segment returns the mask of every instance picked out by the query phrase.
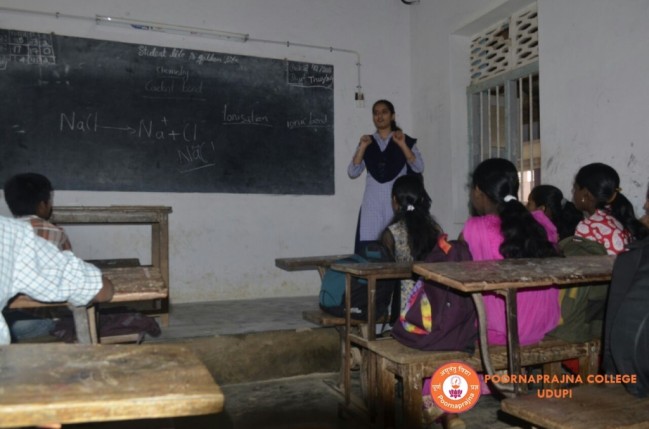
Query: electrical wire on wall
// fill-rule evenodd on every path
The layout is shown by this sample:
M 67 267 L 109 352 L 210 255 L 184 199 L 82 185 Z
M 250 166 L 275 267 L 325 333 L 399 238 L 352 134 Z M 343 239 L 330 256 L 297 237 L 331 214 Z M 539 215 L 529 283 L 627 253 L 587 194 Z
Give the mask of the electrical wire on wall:
M 185 36 L 209 38 L 246 43 L 253 42 L 279 45 L 300 47 L 352 54 L 356 56 L 357 80 L 355 95 L 356 107 L 364 107 L 364 96 L 361 84 L 361 62 L 359 52 L 353 50 L 285 41 L 270 40 L 250 37 L 249 34 L 223 31 L 204 28 L 152 22 L 134 19 L 104 16 L 98 15 L 91 17 L 67 14 L 24 10 L 8 8 L 0 8 L 0 12 L 52 16 L 57 18 L 62 18 L 94 21 L 98 25 L 105 25 L 114 26 L 137 30 L 160 32 Z

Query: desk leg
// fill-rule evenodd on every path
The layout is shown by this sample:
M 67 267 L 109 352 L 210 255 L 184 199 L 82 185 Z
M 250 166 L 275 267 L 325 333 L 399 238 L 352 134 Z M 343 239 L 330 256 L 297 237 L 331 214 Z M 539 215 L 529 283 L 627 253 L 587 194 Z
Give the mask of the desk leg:
M 367 388 L 368 413 L 371 422 L 375 421 L 376 413 L 376 397 L 377 393 L 375 388 L 377 376 L 376 360 L 373 353 L 366 351 L 368 355 L 368 365 Z M 374 341 L 376 338 L 376 316 L 375 312 L 376 306 L 376 277 L 372 275 L 368 277 L 368 308 L 367 312 L 368 322 L 368 328 L 367 341 Z
M 351 361 L 350 363 L 351 355 L 351 341 L 349 335 L 351 331 L 351 275 L 346 272 L 345 291 L 345 334 L 344 349 L 342 352 L 343 366 L 342 364 L 343 376 L 343 384 L 345 407 L 349 407 L 351 402 Z
M 91 342 L 91 344 L 99 344 L 100 340 L 98 323 L 98 319 L 99 315 L 98 314 L 96 305 L 91 305 L 86 308 L 88 320 L 89 331 Z
M 92 344 L 92 339 L 90 329 L 89 316 L 86 307 L 82 306 L 78 307 L 70 305 L 69 307 L 73 314 L 74 323 L 76 332 L 77 340 L 79 344 Z
M 471 295 L 475 305 L 478 319 L 479 337 L 479 345 L 481 357 L 483 364 L 484 372 L 490 375 L 494 375 L 495 371 L 491 359 L 489 352 L 487 336 L 487 329 L 486 314 L 484 306 L 484 302 L 482 294 L 478 292 Z M 498 383 L 494 383 L 494 387 L 506 396 L 511 396 L 512 386 Z
M 517 310 L 516 289 L 507 289 L 505 292 L 506 307 L 507 327 L 508 366 L 511 375 L 517 375 L 521 374 L 521 361 L 517 317 Z M 522 389 L 521 384 L 517 383 L 513 383 L 513 394 L 516 395 L 520 393 Z

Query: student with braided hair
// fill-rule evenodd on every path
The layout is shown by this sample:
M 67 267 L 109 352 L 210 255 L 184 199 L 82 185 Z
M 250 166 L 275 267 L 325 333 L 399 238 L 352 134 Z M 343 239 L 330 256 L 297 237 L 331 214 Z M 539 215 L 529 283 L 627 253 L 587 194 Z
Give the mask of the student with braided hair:
M 394 183 L 392 190 L 392 205 L 394 212 L 394 217 L 382 235 L 381 241 L 393 256 L 396 262 L 402 262 L 423 261 L 428 254 L 435 246 L 441 233 L 441 228 L 431 215 L 430 210 L 432 201 L 425 189 L 423 183 L 416 175 L 406 175 L 398 178 Z M 402 310 L 407 298 L 415 283 L 414 279 L 406 279 L 401 281 L 400 306 Z
M 561 190 L 554 186 L 545 184 L 546 185 L 538 185 L 533 188 L 528 197 L 527 207 L 529 211 L 541 210 L 553 223 L 557 228 L 560 240 L 573 236 L 577 225 L 583 218 L 583 213 L 575 207 L 573 203 L 565 199 Z
M 505 159 L 493 158 L 481 162 L 475 169 L 472 176 L 471 202 L 478 215 L 470 218 L 465 224 L 460 238 L 467 242 L 474 260 L 493 260 L 513 258 L 552 257 L 557 255 L 556 244 L 558 240 L 557 229 L 542 211 L 538 210 L 531 213 L 517 198 L 519 187 L 518 173 L 513 163 Z M 540 341 L 559 322 L 560 310 L 558 299 L 558 289 L 554 287 L 542 287 L 522 290 L 517 294 L 519 339 L 522 346 Z M 484 293 L 484 300 L 487 322 L 488 343 L 503 345 L 507 342 L 506 316 L 504 298 L 494 293 Z
M 587 218 L 581 221 L 577 226 L 575 236 L 582 237 L 603 244 L 609 255 L 616 255 L 626 250 L 628 244 L 633 241 L 642 239 L 649 236 L 649 229 L 637 219 L 632 205 L 622 192 L 619 176 L 615 169 L 606 164 L 600 163 L 592 163 L 581 168 L 575 177 L 573 188 L 573 201 L 576 207 L 587 214 Z

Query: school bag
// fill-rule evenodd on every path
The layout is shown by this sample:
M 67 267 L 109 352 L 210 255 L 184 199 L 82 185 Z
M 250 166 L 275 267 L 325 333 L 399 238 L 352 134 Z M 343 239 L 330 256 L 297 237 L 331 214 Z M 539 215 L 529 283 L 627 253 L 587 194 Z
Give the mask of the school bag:
M 469 295 L 458 291 L 434 281 L 419 279 L 411 292 L 397 323 L 392 327 L 392 336 L 401 343 L 412 348 L 429 351 L 465 351 L 473 353 L 478 334 L 476 321 L 477 317 L 474 303 Z M 466 242 L 454 240 L 447 241 L 446 236 L 442 236 L 434 248 L 426 258 L 424 262 L 444 262 L 473 260 Z
M 626 383 L 625 387 L 632 394 L 639 397 L 649 396 L 649 237 L 631 244 L 628 251 L 617 255 L 614 265 L 605 316 L 604 335 L 603 368 L 608 374 L 637 375 L 636 383 Z
M 570 342 L 583 342 L 595 339 L 601 339 L 608 284 L 598 284 L 594 285 L 580 286 L 569 288 L 560 288 L 560 298 L 561 316 L 558 326 L 548 333 L 547 336 Z M 580 237 L 572 236 L 559 241 L 559 248 L 564 256 L 568 257 L 592 255 L 607 255 L 605 247 L 600 243 Z
M 319 297 L 319 305 L 322 310 L 337 317 L 345 317 L 345 273 L 330 269 L 326 269 L 322 279 Z M 360 255 L 356 254 L 346 258 L 338 259 L 336 263 L 394 262 L 386 247 L 376 241 L 365 245 L 361 250 Z M 351 292 L 351 317 L 358 320 L 367 320 L 367 281 L 356 277 L 352 277 Z M 388 314 L 388 308 L 394 291 L 398 286 L 399 280 L 378 280 L 376 285 L 375 306 L 375 315 L 378 319 Z

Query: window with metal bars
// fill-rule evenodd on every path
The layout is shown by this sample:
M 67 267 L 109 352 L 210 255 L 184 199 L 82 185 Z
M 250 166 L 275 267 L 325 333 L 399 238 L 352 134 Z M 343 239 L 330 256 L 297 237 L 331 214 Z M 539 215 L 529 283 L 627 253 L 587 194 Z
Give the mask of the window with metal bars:
M 472 83 L 467 89 L 468 100 L 470 155 L 471 170 L 484 159 L 495 157 L 508 158 L 518 167 L 521 185 L 519 192 L 519 200 L 524 201 L 533 187 L 541 183 L 541 149 L 539 103 L 538 47 L 536 5 L 534 4 L 473 38 L 471 49 Z

